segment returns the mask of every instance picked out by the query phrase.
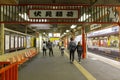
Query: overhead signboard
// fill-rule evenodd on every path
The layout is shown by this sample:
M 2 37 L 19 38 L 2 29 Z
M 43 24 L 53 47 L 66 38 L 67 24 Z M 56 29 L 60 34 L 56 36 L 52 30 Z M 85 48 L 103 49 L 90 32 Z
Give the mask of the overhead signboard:
M 49 33 L 48 36 L 51 37 L 60 37 L 60 33 Z
M 78 18 L 78 10 L 29 10 L 29 18 L 43 18 L 41 19 L 46 18 Z
M 101 27 L 101 24 L 93 24 L 91 25 L 90 26 L 90 30 L 93 30 L 98 28 Z
M 89 37 L 98 35 L 97 36 L 99 35 L 112 33 L 120 31 L 119 30 L 119 26 L 117 26 L 113 27 L 115 26 L 101 30 L 89 33 L 88 36 Z
M 120 6 L 110 5 L 96 5 L 92 6 L 88 5 L 82 5 L 78 4 L 70 5 L 51 4 L 43 4 L 35 5 L 31 4 L 25 5 L 14 5 L 9 4 L 5 5 L 0 5 L 0 8 L 3 10 L 0 10 L 0 13 L 3 13 L 3 18 L 1 15 L 1 19 L 0 23 L 49 23 L 47 24 L 52 23 L 68 23 L 72 24 L 77 23 L 109 23 L 118 23 L 120 22 L 119 18 L 120 19 L 119 15 L 120 13 Z M 5 18 L 7 19 L 4 19 L 4 16 L 9 16 Z

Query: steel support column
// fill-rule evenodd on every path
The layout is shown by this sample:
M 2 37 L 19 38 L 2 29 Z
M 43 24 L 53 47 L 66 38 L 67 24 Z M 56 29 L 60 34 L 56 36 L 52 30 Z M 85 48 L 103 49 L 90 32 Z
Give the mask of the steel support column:
M 27 50 L 27 35 L 26 36 L 26 40 L 25 43 L 26 41 L 25 47 Z M 27 30 L 28 25 L 27 27 L 26 25 L 25 34 L 27 34 L 28 29 Z
M 1 23 L 0 26 L 0 39 L 1 37 L 0 42 L 0 54 L 4 54 L 4 23 Z M 3 18 L 4 13 L 1 11 L 1 15 L 0 16 L 1 16 L 1 20 L 0 21 L 1 21 L 5 20 Z M 2 11 L 2 6 L 1 9 Z

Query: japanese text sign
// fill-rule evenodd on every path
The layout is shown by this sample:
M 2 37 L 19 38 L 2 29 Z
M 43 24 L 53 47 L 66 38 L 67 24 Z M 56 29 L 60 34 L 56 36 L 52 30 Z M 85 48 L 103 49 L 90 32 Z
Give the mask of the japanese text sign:
M 78 10 L 29 10 L 29 18 L 78 18 Z

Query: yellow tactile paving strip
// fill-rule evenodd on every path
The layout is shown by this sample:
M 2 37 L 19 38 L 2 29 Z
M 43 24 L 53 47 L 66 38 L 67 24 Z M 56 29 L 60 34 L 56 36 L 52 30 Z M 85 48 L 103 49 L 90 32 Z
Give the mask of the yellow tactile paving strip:
M 83 68 L 75 59 L 73 63 L 81 73 L 85 76 L 87 80 L 96 80 L 96 78 L 92 75 L 84 68 Z M 65 54 L 68 58 L 69 56 L 67 52 L 66 51 Z

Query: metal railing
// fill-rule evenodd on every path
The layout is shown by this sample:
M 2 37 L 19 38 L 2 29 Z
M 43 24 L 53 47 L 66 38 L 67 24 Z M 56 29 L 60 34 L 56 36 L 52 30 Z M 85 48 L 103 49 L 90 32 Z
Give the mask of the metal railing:
M 18 64 L 16 63 L 11 64 L 8 62 L 0 62 L 1 69 L 0 70 L 0 80 L 18 80 Z

